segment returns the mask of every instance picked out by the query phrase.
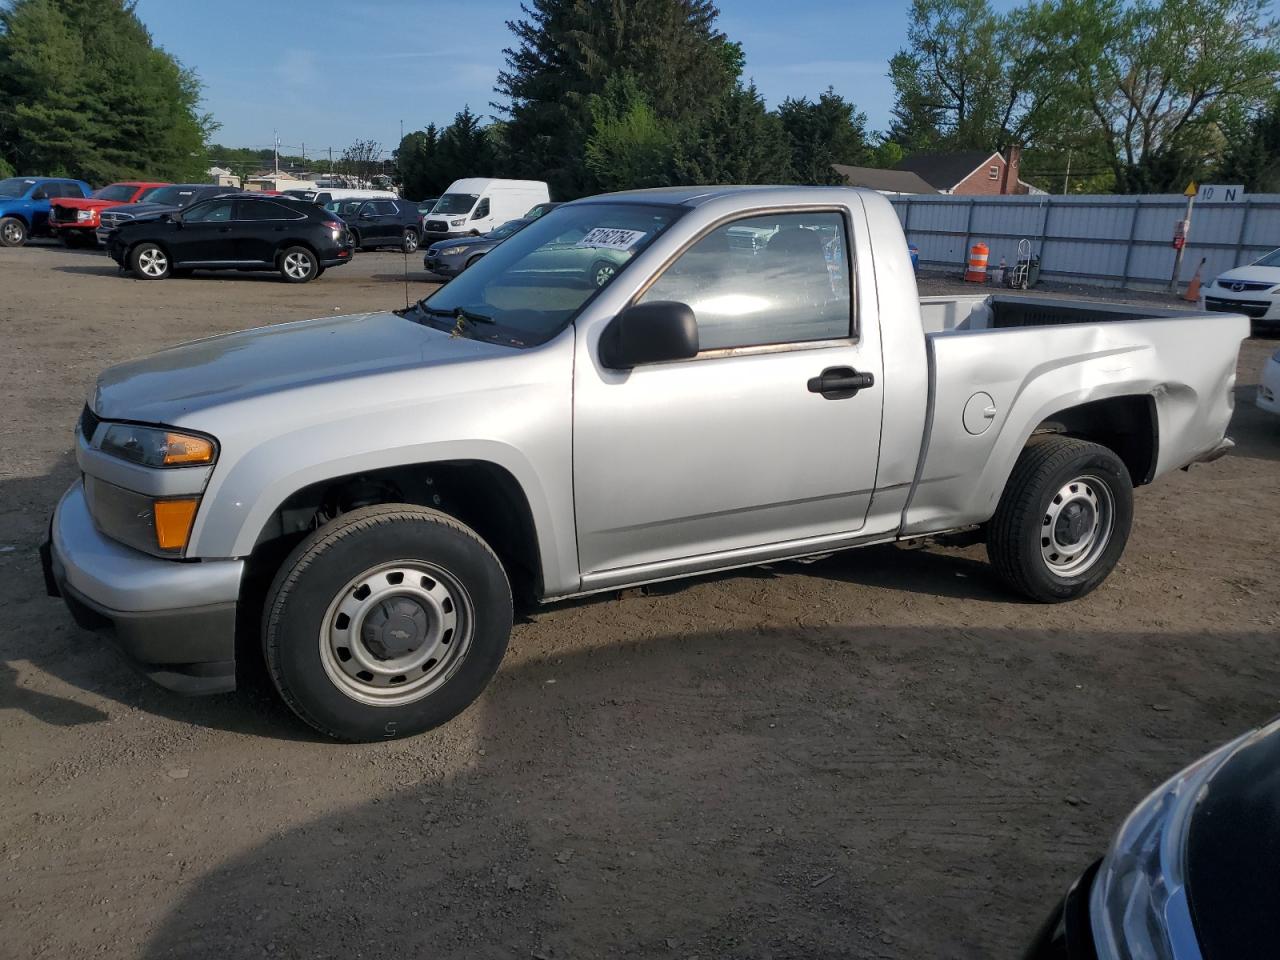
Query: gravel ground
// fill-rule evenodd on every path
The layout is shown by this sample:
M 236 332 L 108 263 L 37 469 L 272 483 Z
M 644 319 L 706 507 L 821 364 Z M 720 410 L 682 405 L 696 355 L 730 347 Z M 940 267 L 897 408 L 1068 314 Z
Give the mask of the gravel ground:
M 1252 406 L 1253 383 L 1274 342 L 1250 340 L 1242 353 L 1233 455 L 1138 491 L 1134 532 L 1122 564 L 1098 592 L 1055 608 L 1018 603 L 996 584 L 979 549 L 870 548 L 807 565 L 787 564 L 541 609 L 516 626 L 509 658 L 481 700 L 444 729 L 406 741 L 355 747 L 319 742 L 257 683 L 234 695 L 189 701 L 150 686 L 105 642 L 76 628 L 58 601 L 44 597 L 35 553 L 54 501 L 74 476 L 70 429 L 98 369 L 177 341 L 260 324 L 403 304 L 402 257 L 370 253 L 302 288 L 239 273 L 147 284 L 120 277 L 103 255 L 40 245 L 0 252 L 0 531 L 0 957 L 380 957 L 983 958 L 1016 955 L 1074 875 L 1100 854 L 1121 817 L 1151 786 L 1208 748 L 1278 713 L 1280 597 L 1273 563 L 1280 489 L 1280 423 Z M 430 288 L 411 270 L 412 296 Z M 930 294 L 961 286 L 930 279 Z

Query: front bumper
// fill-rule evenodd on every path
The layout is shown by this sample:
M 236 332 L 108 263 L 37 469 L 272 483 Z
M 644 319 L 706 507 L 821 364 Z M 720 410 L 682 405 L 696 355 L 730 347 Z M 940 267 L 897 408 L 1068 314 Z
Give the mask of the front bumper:
M 235 689 L 235 644 L 237 603 L 244 564 L 241 560 L 186 562 L 149 556 L 107 538 L 97 530 L 90 515 L 80 480 L 66 492 L 55 510 L 50 527 L 50 539 L 40 550 L 48 592 L 62 597 L 78 625 L 113 636 L 123 650 L 158 684 L 182 694 L 226 693 Z
M 1280 326 L 1280 297 L 1273 297 L 1263 293 L 1248 295 L 1242 295 L 1215 289 L 1204 294 L 1204 306 L 1207 311 L 1245 314 L 1257 326 Z
M 458 276 L 464 269 L 462 261 L 455 262 L 454 258 L 442 258 L 428 254 L 424 258 L 424 268 L 434 274 L 450 278 Z
M 1054 909 L 1023 956 L 1023 960 L 1098 960 L 1090 919 L 1089 901 L 1093 883 L 1101 863 L 1100 859 L 1090 866 L 1072 885 L 1063 899 Z

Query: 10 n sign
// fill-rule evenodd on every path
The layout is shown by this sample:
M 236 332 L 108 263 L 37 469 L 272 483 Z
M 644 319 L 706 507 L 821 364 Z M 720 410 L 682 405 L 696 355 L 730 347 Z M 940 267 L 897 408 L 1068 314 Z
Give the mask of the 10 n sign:
M 1246 193 L 1243 185 L 1225 185 L 1201 184 L 1195 196 L 1198 202 L 1242 202 Z

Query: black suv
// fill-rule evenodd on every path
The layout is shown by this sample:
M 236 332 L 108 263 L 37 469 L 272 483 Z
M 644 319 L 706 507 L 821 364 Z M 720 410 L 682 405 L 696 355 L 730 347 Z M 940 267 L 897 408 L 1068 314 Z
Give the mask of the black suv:
M 352 256 L 352 238 L 345 224 L 333 214 L 309 202 L 274 196 L 257 197 L 241 195 L 196 202 L 181 212 L 122 224 L 109 235 L 107 253 L 122 267 L 141 279 L 161 279 L 196 269 L 258 271 L 278 271 L 286 282 L 304 283 L 320 275 L 326 267 L 348 263 Z
M 418 248 L 422 233 L 421 218 L 416 204 L 402 199 L 371 198 L 363 200 L 353 199 L 340 201 L 339 214 L 347 224 L 353 236 L 353 242 L 358 249 L 369 249 L 388 246 L 393 246 L 411 254 Z

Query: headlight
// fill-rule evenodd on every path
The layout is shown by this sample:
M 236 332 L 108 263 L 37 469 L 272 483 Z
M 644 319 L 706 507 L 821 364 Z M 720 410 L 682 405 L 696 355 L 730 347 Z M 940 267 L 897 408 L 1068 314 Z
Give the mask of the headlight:
M 450 221 L 450 226 L 455 227 L 459 227 L 464 226 L 466 222 L 465 218 L 461 219 L 453 220 Z
M 78 222 L 90 221 L 93 217 L 93 210 L 86 210 L 82 209 L 77 211 L 76 217 Z
M 1188 820 L 1204 783 L 1241 742 L 1252 736 L 1252 732 L 1203 757 L 1158 788 L 1132 812 L 1118 832 L 1100 868 L 1090 895 L 1090 918 L 1099 960 L 1166 960 L 1199 954 L 1188 952 L 1183 945 L 1196 943 L 1185 888 L 1185 846 Z
M 437 256 L 448 256 L 460 254 L 466 251 L 466 246 L 451 246 L 437 251 Z
M 126 424 L 111 424 L 99 444 L 102 451 L 141 465 L 151 467 L 179 467 L 213 464 L 217 450 L 211 439 L 164 429 Z

